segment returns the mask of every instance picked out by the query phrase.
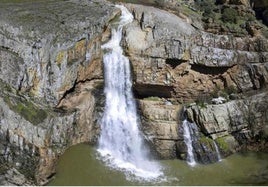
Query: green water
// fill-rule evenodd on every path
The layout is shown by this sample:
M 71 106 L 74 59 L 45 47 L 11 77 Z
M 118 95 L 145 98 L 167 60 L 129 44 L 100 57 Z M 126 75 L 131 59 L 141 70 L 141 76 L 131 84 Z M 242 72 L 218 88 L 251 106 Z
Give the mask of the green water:
M 79 144 L 81 145 L 74 146 L 67 150 L 60 159 L 57 168 L 57 173 L 52 181 L 48 185 L 107 185 L 111 186 L 116 185 L 124 186 L 125 185 L 268 185 L 268 153 L 245 153 L 235 154 L 218 163 L 206 165 L 198 165 L 195 167 L 189 167 L 184 161 L 178 160 L 165 160 L 160 162 L 165 169 L 164 171 L 167 181 L 159 182 L 150 182 L 127 181 L 123 172 L 113 170 L 105 166 L 100 160 L 96 159 L 97 152 L 96 152 L 95 148 L 85 144 Z

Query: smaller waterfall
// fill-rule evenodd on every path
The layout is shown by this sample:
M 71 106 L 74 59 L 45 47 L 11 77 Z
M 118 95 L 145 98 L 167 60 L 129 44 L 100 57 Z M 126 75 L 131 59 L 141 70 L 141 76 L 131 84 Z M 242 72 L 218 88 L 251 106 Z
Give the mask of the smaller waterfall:
M 213 139 L 213 143 L 217 154 L 217 157 L 218 161 L 222 161 L 220 153 L 217 145 L 215 141 Z
M 192 143 L 193 139 L 192 136 L 193 132 L 192 127 L 194 127 L 194 124 L 189 122 L 189 120 L 188 122 L 186 118 L 183 122 L 183 131 L 184 141 L 187 147 L 187 163 L 191 166 L 197 165 L 196 164 L 196 162 L 194 156 Z

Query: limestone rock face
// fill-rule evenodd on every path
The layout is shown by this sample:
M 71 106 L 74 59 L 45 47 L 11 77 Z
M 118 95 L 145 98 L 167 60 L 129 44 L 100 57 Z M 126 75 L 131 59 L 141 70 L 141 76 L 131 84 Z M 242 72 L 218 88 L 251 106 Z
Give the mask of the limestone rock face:
M 66 90 L 71 89 L 76 82 L 94 78 L 98 75 L 100 78 L 103 74 L 90 70 L 90 62 L 100 60 L 100 46 L 101 34 L 104 30 L 104 26 L 120 11 L 113 6 L 104 1 L 76 1 L 70 0 L 68 1 L 56 1 L 44 2 L 40 1 L 25 3 L 9 3 L 1 2 L 0 11 L 1 20 L 0 23 L 0 49 L 1 79 L 7 83 L 23 92 L 31 93 L 35 97 L 42 98 L 52 106 L 55 106 Z M 12 80 L 5 80 L 10 78 L 9 73 L 16 74 Z
M 128 7 L 133 13 L 135 20 L 133 23 L 128 25 L 125 31 L 125 38 L 124 45 L 126 49 L 133 66 L 134 76 L 134 89 L 139 97 L 158 96 L 168 98 L 175 98 L 186 101 L 197 99 L 201 95 L 210 95 L 216 88 L 225 89 L 232 86 L 239 91 L 246 91 L 261 87 L 268 83 L 256 74 L 267 75 L 267 69 L 257 68 L 257 66 L 265 66 L 268 59 L 268 44 L 267 40 L 261 37 L 246 38 L 236 37 L 229 35 L 218 35 L 204 32 L 197 30 L 186 20 L 175 15 L 155 8 L 138 5 L 128 5 Z M 257 71 L 253 70 L 252 66 L 256 67 Z
M 109 24 L 121 13 L 113 4 L 103 0 L 38 1 L 31 2 L 0 2 L 0 153 L 0 169 L 5 171 L 0 177 L 0 185 L 26 185 L 45 184 L 55 172 L 55 162 L 68 146 L 83 142 L 95 143 L 100 130 L 98 120 L 102 116 L 104 102 L 103 91 L 102 44 L 111 37 Z M 169 11 L 147 6 L 127 4 L 126 6 L 133 14 L 135 20 L 124 28 L 122 44 L 126 56 L 130 59 L 133 72 L 133 90 L 139 104 L 139 111 L 141 118 L 141 128 L 149 147 L 154 150 L 155 155 L 162 159 L 179 158 L 186 159 L 186 146 L 183 139 L 182 119 L 183 106 L 187 106 L 185 113 L 189 121 L 196 123 L 198 135 L 194 143 L 195 155 L 199 162 L 206 163 L 216 161 L 214 140 L 219 147 L 221 153 L 225 156 L 235 152 L 242 144 L 259 139 L 263 136 L 267 136 L 267 93 L 266 89 L 268 82 L 268 39 L 259 34 L 258 29 L 253 23 L 245 26 L 253 35 L 246 37 L 236 37 L 232 34 L 220 35 L 205 32 L 200 23 L 179 12 L 173 14 L 176 8 L 172 9 L 165 6 Z M 227 102 L 219 105 L 211 105 L 211 98 L 223 95 Z M 249 6 L 248 1 L 242 0 L 220 1 L 235 5 Z M 169 5 L 178 6 L 178 1 L 168 0 Z
M 0 178 L 4 181 L 2 185 L 26 185 L 45 184 L 53 176 L 58 158 L 69 146 L 84 142 L 94 143 L 97 139 L 99 128 L 97 123 L 100 113 L 98 107 L 102 107 L 102 94 L 103 76 L 101 59 L 102 59 L 101 43 L 109 36 L 108 22 L 121 12 L 112 4 L 102 0 L 94 1 L 82 1 L 69 0 L 66 1 L 0 2 L 0 96 L 0 159 L 1 171 Z
M 238 150 L 241 145 L 251 140 L 264 129 L 265 120 L 262 113 L 267 94 L 254 96 L 259 99 L 243 97 L 243 93 L 249 93 L 255 90 L 266 89 L 268 78 L 268 70 L 267 66 L 268 56 L 268 39 L 256 33 L 249 37 L 236 37 L 230 34 L 222 35 L 208 33 L 194 27 L 188 19 L 157 8 L 128 4 L 127 7 L 133 12 L 134 21 L 125 28 L 123 45 L 132 64 L 133 69 L 134 89 L 136 97 L 140 99 L 140 107 L 142 122 L 142 129 L 160 158 L 170 158 L 179 157 L 185 159 L 186 152 L 182 129 L 182 119 L 161 118 L 162 114 L 170 113 L 177 106 L 181 112 L 181 103 L 190 103 L 194 101 L 205 106 L 193 105 L 187 109 L 188 119 L 197 124 L 200 134 L 194 146 L 196 151 L 195 156 L 201 163 L 215 162 L 215 147 L 214 140 L 218 145 L 224 157 Z M 211 105 L 211 98 L 222 95 L 229 101 L 220 105 Z M 173 106 L 166 106 L 155 101 L 146 101 L 152 97 L 157 97 L 172 101 Z M 228 1 L 222 2 L 251 9 L 248 1 Z M 256 113 L 252 115 L 252 107 L 256 109 Z M 233 101 L 229 99 L 238 99 Z M 252 104 L 254 99 L 256 103 Z
M 229 144 L 230 152 L 234 152 L 237 147 L 241 144 L 243 144 L 260 134 L 265 134 L 265 130 L 267 127 L 268 118 L 267 117 L 267 100 L 268 102 L 267 92 L 259 94 L 240 100 L 231 101 L 223 104 L 215 105 L 209 105 L 202 107 L 195 105 L 187 108 L 187 116 L 189 120 L 196 122 L 201 132 L 207 136 L 209 136 L 213 139 L 220 142 L 227 138 L 227 142 L 224 143 Z M 223 153 L 227 151 L 227 148 L 220 144 Z
M 181 105 L 173 105 L 168 102 L 165 102 L 161 100 L 156 101 L 148 100 L 139 100 L 139 106 L 141 114 L 141 128 L 147 140 L 153 148 L 157 156 L 163 159 L 177 158 L 176 147 L 176 143 L 179 139 L 178 126 L 178 118 L 180 117 Z
M 39 108 L 43 108 L 43 113 L 34 113 L 37 105 L 29 101 L 22 101 L 18 96 L 14 96 L 9 93 L 2 93 L 0 100 L 1 107 L 0 110 L 0 136 L 1 140 L 0 144 L 1 160 L 0 158 L 1 164 L 7 164 L 8 168 L 15 168 L 21 173 L 27 176 L 27 179 L 31 181 L 32 184 L 44 184 L 55 171 L 56 162 L 59 155 L 61 155 L 65 149 L 72 145 L 83 142 L 95 142 L 98 131 L 98 127 L 96 127 L 94 110 L 96 101 L 94 93 L 96 93 L 96 89 L 98 82 L 89 82 L 78 86 L 77 93 L 80 93 L 78 97 L 73 94 L 69 95 L 70 98 L 62 100 L 60 107 L 65 109 L 60 111 L 54 111 L 51 109 L 40 105 Z M 34 118 L 40 119 L 42 114 L 44 116 L 41 121 L 36 121 Z M 30 117 L 27 115 L 33 115 Z

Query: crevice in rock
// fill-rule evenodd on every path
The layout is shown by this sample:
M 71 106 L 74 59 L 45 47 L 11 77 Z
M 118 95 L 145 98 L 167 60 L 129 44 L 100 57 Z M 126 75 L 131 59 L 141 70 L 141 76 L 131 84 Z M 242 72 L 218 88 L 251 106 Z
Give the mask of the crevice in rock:
M 256 72 L 254 68 L 251 64 L 247 63 L 246 65 L 245 63 L 245 69 L 246 67 L 247 71 L 249 74 L 250 79 L 252 83 L 253 87 L 254 90 L 258 89 L 258 85 L 256 85 L 256 81 L 254 80 L 258 79 L 256 77 Z
M 47 178 L 46 177 L 47 181 L 51 181 L 55 176 L 56 172 L 51 173 Z
M 77 83 L 77 79 L 76 79 L 72 87 L 64 92 L 63 96 L 60 98 L 58 103 L 57 106 L 61 103 L 61 101 L 67 97 L 68 94 L 69 96 L 69 94 L 74 92 L 77 84 L 78 84 L 79 80 Z
M 226 130 L 219 130 L 221 131 L 217 131 L 209 133 L 201 131 L 204 135 L 205 133 L 205 136 L 210 136 L 214 134 L 217 134 L 226 132 Z
M 104 80 L 101 78 L 90 78 L 92 79 L 79 80 L 78 82 L 76 79 L 72 87 L 64 92 L 63 96 L 60 98 L 56 106 L 54 107 L 59 110 L 60 108 L 58 107 L 63 100 L 67 98 L 67 96 L 75 92 L 76 90 L 76 86 L 79 84 L 92 81 L 95 80 Z
M 23 86 L 24 77 L 23 75 L 19 82 L 18 91 L 22 91 L 21 90 Z
M 173 90 L 174 90 L 173 86 L 158 85 L 144 84 L 137 84 L 133 85 L 133 90 L 135 98 L 139 99 L 143 99 L 149 97 L 156 97 L 167 98 L 171 98 L 172 96 Z
M 4 50 L 11 51 L 9 47 L 4 46 L 0 46 L 0 49 Z
M 232 66 L 230 67 L 209 67 L 202 65 L 192 64 L 191 67 L 192 70 L 203 74 L 215 75 L 219 75 L 225 73 L 228 69 L 232 68 Z
M 171 66 L 172 68 L 173 69 L 174 69 L 179 65 L 185 62 L 186 62 L 188 61 L 184 60 L 173 58 L 168 58 L 168 60 L 167 58 L 165 62 L 167 62 L 165 63 Z
M 172 141 L 179 141 L 179 139 L 171 138 L 157 138 L 157 140 L 161 140 Z

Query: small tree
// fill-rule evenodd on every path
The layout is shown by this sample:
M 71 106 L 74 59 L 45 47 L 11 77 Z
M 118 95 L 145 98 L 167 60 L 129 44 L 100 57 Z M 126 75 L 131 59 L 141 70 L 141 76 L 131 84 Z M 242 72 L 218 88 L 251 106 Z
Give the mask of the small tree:
M 224 8 L 221 19 L 223 22 L 235 23 L 236 25 L 237 21 L 238 14 L 237 10 L 230 8 L 226 8 L 225 10 Z
M 203 11 L 203 16 L 206 17 L 212 17 L 213 19 L 214 15 L 213 9 L 214 10 L 216 6 L 215 5 L 215 1 L 213 0 L 195 0 L 195 4 L 197 9 L 201 11 Z

